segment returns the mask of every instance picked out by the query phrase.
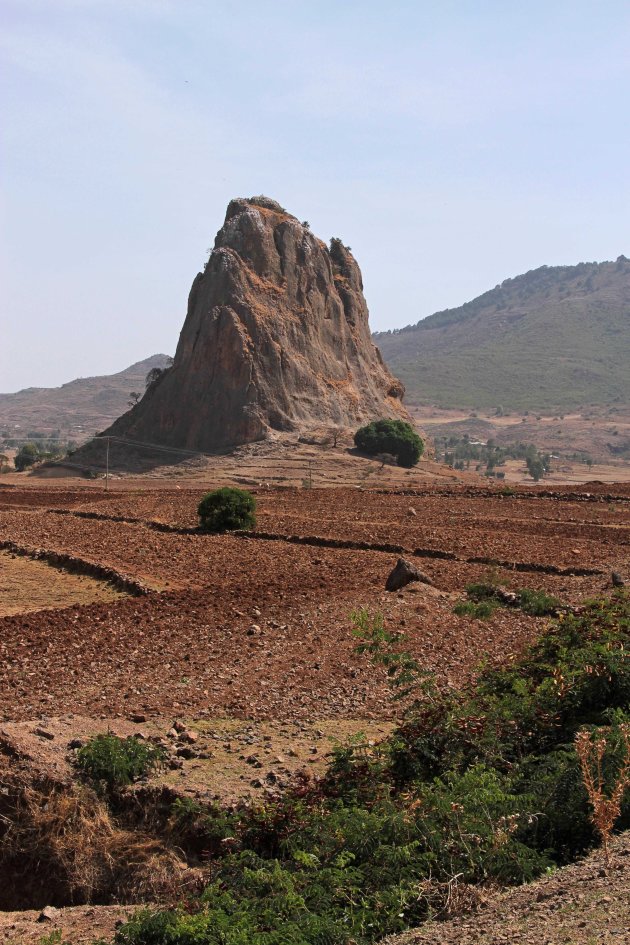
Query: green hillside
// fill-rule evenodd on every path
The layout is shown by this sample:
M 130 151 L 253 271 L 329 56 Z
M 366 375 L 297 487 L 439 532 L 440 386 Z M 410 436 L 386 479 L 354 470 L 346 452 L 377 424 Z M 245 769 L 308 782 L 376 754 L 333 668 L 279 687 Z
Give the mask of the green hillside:
M 616 262 L 582 263 L 575 266 L 542 267 L 507 281 L 459 308 L 442 311 L 405 328 L 391 332 L 375 333 L 374 338 L 392 372 L 406 384 L 406 402 L 483 408 L 530 409 L 556 408 L 565 410 L 583 404 L 630 403 L 630 261 L 622 256 Z

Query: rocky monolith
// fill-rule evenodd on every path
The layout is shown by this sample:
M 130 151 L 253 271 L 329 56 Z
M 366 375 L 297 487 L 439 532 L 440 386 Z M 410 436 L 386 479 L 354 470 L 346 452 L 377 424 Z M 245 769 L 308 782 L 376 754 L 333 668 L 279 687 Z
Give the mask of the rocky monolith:
M 350 251 L 337 239 L 328 246 L 275 201 L 265 197 L 232 200 L 205 269 L 195 277 L 189 296 L 188 310 L 172 366 L 154 381 L 140 402 L 104 433 L 141 441 L 202 451 L 214 451 L 265 438 L 276 432 L 298 432 L 325 427 L 357 428 L 361 423 L 380 417 L 408 418 L 401 402 L 404 386 L 390 374 L 371 339 L 360 269 Z

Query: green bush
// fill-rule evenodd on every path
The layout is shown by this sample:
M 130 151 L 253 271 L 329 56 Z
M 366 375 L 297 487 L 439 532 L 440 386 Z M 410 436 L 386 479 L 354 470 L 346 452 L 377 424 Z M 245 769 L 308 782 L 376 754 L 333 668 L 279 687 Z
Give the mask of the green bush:
M 424 450 L 424 442 L 408 423 L 400 420 L 381 419 L 370 423 L 355 432 L 354 441 L 357 448 L 368 455 L 391 454 L 395 456 L 399 465 L 410 468 L 417 463 Z
M 519 601 L 519 608 L 525 613 L 531 616 L 543 616 L 554 615 L 562 605 L 558 599 L 541 590 L 523 589 L 518 591 Z
M 471 583 L 466 586 L 468 601 L 460 602 L 454 606 L 454 612 L 461 615 L 468 615 L 482 619 L 487 618 L 498 606 L 507 606 L 516 607 L 528 615 L 538 617 L 556 615 L 563 605 L 561 601 L 542 590 L 525 588 L 515 591 L 515 600 L 506 600 L 501 589 L 497 583 Z
M 121 738 L 112 734 L 99 734 L 78 750 L 76 758 L 76 765 L 81 772 L 92 781 L 105 786 L 110 791 L 124 787 L 148 774 L 164 760 L 164 752 L 162 748 L 133 737 Z
M 17 471 L 22 471 L 34 465 L 40 458 L 40 451 L 38 445 L 31 443 L 26 443 L 19 449 L 14 458 L 14 465 Z
M 401 649 L 402 635 L 387 630 L 382 617 L 358 610 L 353 618 L 363 651 L 384 667 L 395 688 L 410 692 L 415 671 L 421 695 L 393 736 L 377 747 L 360 739 L 336 752 L 323 780 L 298 783 L 280 799 L 227 812 L 182 801 L 173 815 L 185 834 L 199 824 L 212 856 L 212 880 L 199 900 L 178 911 L 139 912 L 115 933 L 117 945 L 366 945 L 417 924 L 445 903 L 453 876 L 465 883 L 517 883 L 530 880 L 554 864 L 565 862 L 595 843 L 587 796 L 582 784 L 572 738 L 582 726 L 613 726 L 608 741 L 614 748 L 603 769 L 609 785 L 621 761 L 621 740 L 614 738 L 630 704 L 630 669 L 626 655 L 630 641 L 630 597 L 621 593 L 608 600 L 591 602 L 580 615 L 563 617 L 523 657 L 499 669 L 486 669 L 460 693 L 429 685 L 425 672 Z M 618 828 L 630 827 L 630 806 L 625 803 Z
M 256 523 L 255 515 L 256 503 L 255 497 L 248 491 L 230 487 L 223 487 L 206 494 L 199 503 L 198 512 L 201 527 L 204 531 L 216 533 L 231 530 L 250 529 L 254 527 Z

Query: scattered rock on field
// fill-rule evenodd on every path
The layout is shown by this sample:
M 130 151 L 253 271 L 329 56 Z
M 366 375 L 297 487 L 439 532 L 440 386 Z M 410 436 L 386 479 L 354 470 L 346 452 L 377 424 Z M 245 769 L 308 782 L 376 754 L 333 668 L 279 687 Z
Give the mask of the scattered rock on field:
M 392 592 L 400 589 L 413 581 L 420 581 L 427 584 L 432 584 L 431 580 L 423 574 L 406 559 L 402 557 L 398 559 L 396 565 L 387 578 L 385 586 L 386 591 Z

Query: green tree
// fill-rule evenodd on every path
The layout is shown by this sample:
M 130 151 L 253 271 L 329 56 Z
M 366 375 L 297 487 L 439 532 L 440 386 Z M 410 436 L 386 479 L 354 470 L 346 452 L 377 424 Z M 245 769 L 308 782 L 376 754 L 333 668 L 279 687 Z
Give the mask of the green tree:
M 355 432 L 354 440 L 356 447 L 362 452 L 372 455 L 387 453 L 395 456 L 399 466 L 410 468 L 417 463 L 424 450 L 424 442 L 408 423 L 398 420 L 381 419 L 370 423 Z
M 205 531 L 212 532 L 220 532 L 239 529 L 249 529 L 255 526 L 256 499 L 249 491 L 230 487 L 223 487 L 206 494 L 199 503 L 198 510 L 201 528 Z
M 27 468 L 31 467 L 37 462 L 40 457 L 39 449 L 37 445 L 32 443 L 26 443 L 19 450 L 14 459 L 14 464 L 17 471 L 22 471 Z

